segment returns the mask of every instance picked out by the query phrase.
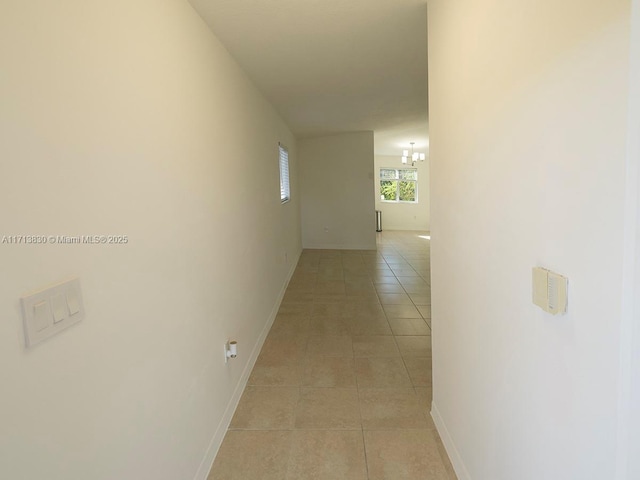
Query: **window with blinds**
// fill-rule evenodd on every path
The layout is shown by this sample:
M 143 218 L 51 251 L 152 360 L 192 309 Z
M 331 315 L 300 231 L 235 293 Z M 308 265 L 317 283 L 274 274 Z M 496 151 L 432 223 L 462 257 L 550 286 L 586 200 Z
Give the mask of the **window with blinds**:
M 289 167 L 288 152 L 286 148 L 281 144 L 279 144 L 279 159 L 280 179 L 280 183 L 281 203 L 287 203 L 290 199 L 290 188 Z

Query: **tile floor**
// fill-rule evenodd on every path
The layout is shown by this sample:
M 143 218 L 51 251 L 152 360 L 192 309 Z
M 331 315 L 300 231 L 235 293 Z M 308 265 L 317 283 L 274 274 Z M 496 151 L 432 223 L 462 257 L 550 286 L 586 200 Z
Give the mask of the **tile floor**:
M 429 260 L 429 239 L 427 233 L 387 231 L 377 234 L 378 251 L 305 250 L 302 254 L 279 311 L 254 368 L 209 476 L 209 480 L 352 480 L 404 479 L 452 480 L 456 478 L 429 414 L 431 395 L 431 362 Z

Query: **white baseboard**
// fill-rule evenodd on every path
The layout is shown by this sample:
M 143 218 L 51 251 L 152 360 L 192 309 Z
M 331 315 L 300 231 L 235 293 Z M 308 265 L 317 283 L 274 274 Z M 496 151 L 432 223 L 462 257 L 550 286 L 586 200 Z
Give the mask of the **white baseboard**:
M 300 256 L 300 251 L 292 264 L 280 293 L 263 329 L 252 350 L 248 361 L 237 384 L 233 394 L 230 399 L 223 415 L 210 442 L 204 457 L 194 477 L 194 480 L 207 480 L 210 471 L 241 397 L 255 363 L 276 316 L 279 309 L 290 280 L 295 270 Z
M 418 228 L 418 226 L 409 226 L 411 227 L 404 226 L 384 225 L 383 231 L 410 231 L 423 232 L 427 232 L 430 230 L 427 228 Z
M 437 408 L 435 402 L 433 402 L 431 408 L 431 415 L 453 467 L 456 474 L 459 480 L 471 480 L 471 476 L 468 472 L 460 455 Z
M 375 243 L 371 244 L 365 245 L 357 245 L 333 244 L 316 244 L 304 245 L 303 248 L 312 250 L 316 249 L 329 250 L 376 250 L 377 247 Z

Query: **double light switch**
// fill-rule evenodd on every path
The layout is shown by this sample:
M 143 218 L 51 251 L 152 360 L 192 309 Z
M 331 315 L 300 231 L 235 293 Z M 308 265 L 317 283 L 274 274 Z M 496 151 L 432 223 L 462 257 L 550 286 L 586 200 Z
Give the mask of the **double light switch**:
M 21 302 L 26 345 L 30 347 L 82 320 L 84 316 L 84 310 L 81 293 L 79 279 L 76 278 L 22 297 Z

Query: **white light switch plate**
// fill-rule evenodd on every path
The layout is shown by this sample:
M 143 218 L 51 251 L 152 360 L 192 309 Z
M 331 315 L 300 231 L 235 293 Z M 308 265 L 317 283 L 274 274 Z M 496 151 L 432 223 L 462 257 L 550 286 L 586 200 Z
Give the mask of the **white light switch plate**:
M 26 347 L 31 347 L 69 327 L 81 321 L 85 314 L 82 298 L 79 279 L 75 278 L 23 296 L 21 302 Z

